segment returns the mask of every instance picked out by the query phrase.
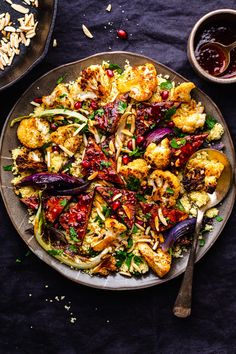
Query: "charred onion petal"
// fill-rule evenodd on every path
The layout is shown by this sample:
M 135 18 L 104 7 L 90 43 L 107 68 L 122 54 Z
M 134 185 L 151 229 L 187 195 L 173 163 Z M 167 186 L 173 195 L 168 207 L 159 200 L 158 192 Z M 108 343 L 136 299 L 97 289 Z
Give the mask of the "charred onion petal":
M 24 186 L 28 185 L 35 186 L 43 186 L 47 185 L 52 186 L 56 185 L 56 187 L 60 189 L 60 187 L 67 188 L 74 187 L 83 185 L 85 182 L 83 179 L 70 176 L 66 174 L 62 173 L 56 173 L 58 174 L 53 173 L 41 172 L 42 173 L 38 173 L 28 176 L 24 177 L 17 185 L 18 186 Z
M 59 230 L 49 225 L 45 225 L 45 227 L 49 232 L 51 234 L 55 237 L 55 239 L 63 243 L 63 244 L 67 244 L 68 243 L 65 236 L 62 231 Z
M 50 194 L 55 195 L 66 196 L 73 195 L 77 195 L 81 193 L 82 192 L 86 191 L 86 190 L 89 186 L 91 182 L 92 181 L 87 181 L 89 182 L 86 182 L 82 185 L 78 187 L 67 189 L 62 190 L 56 189 L 52 189 L 48 191 Z
M 99 255 L 95 257 L 86 259 L 85 257 L 81 257 L 76 255 L 72 256 L 64 252 L 60 253 L 59 254 L 55 253 L 54 257 L 63 263 L 68 265 L 68 266 L 80 269 L 89 269 L 93 268 L 99 264 L 102 260 L 105 255 L 110 252 L 110 248 L 105 248 Z M 46 243 L 43 237 L 43 233 L 45 225 L 42 204 L 42 192 L 39 193 L 40 204 L 35 218 L 34 229 L 34 234 L 37 241 L 40 245 L 45 251 L 53 251 L 51 250 L 59 251 L 63 251 L 62 249 L 58 249 L 54 247 L 50 243 Z
M 194 232 L 194 230 L 196 222 L 196 218 L 190 218 L 180 222 L 177 224 L 166 233 L 166 238 L 164 242 L 164 243 L 161 244 L 161 247 L 164 252 L 168 251 L 169 248 L 173 246 L 173 245 L 179 238 Z
M 212 142 L 210 143 L 204 142 L 202 146 L 204 148 L 211 148 L 219 151 L 224 149 L 225 145 L 224 143 L 220 142 L 216 142 L 212 143 Z
M 154 130 L 147 134 L 145 144 L 145 146 L 147 146 L 151 143 L 155 143 L 157 144 L 163 139 L 167 136 L 173 133 L 173 130 L 171 128 L 165 127 L 167 128 L 158 128 Z

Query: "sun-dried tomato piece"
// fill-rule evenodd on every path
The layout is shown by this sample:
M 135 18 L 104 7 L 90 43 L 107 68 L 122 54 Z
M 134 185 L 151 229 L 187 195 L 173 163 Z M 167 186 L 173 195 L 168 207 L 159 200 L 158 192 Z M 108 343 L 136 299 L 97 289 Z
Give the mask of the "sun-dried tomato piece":
M 135 220 L 136 202 L 136 200 L 135 193 L 130 191 L 115 188 L 111 187 L 97 187 L 96 189 L 111 208 L 113 212 L 121 222 L 125 223 L 129 228 L 132 228 Z M 119 195 L 121 195 L 117 199 L 115 197 Z
M 52 223 L 56 222 L 55 221 L 59 216 L 70 200 L 71 198 L 71 196 L 45 196 L 43 202 L 44 214 L 46 221 L 48 221 Z
M 71 202 L 67 210 L 61 214 L 59 218 L 59 222 L 62 227 L 67 233 L 73 242 L 78 242 L 82 241 L 86 233 L 87 229 L 88 222 L 90 215 L 92 207 L 94 193 L 92 192 L 88 194 L 82 194 L 76 197 L 75 201 Z
M 151 227 L 154 231 L 157 231 L 156 227 L 155 218 L 157 217 L 158 219 L 159 229 L 158 231 L 162 231 L 166 230 L 170 228 L 175 224 L 188 218 L 188 214 L 179 210 L 180 209 L 172 208 L 168 208 L 159 206 L 156 204 L 147 203 L 141 202 L 140 205 L 143 212 L 145 214 L 149 213 L 150 214 L 149 223 Z M 165 220 L 167 225 L 165 225 L 161 222 L 160 217 L 160 213 L 159 209 L 161 209 L 161 212 Z
M 82 171 L 83 175 L 89 175 L 95 172 L 99 172 L 97 178 L 103 180 L 118 184 L 123 185 L 124 183 L 120 176 L 116 173 L 116 163 L 112 159 L 108 158 L 98 145 L 97 145 L 93 139 L 89 139 L 88 145 L 87 145 L 83 161 L 82 162 Z
M 197 151 L 203 143 L 207 137 L 209 133 L 205 133 L 203 134 L 195 135 L 191 136 L 187 136 L 183 138 L 179 138 L 175 139 L 177 143 L 180 142 L 180 145 L 183 140 L 186 140 L 186 144 L 177 149 L 175 148 L 172 149 L 172 155 L 171 159 L 174 164 L 175 167 L 180 167 L 184 166 L 193 153 Z

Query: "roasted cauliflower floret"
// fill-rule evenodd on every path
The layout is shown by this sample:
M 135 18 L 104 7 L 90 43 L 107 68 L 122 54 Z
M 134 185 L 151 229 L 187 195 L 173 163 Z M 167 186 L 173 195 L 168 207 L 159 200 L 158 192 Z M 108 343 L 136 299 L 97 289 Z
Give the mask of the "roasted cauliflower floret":
M 125 225 L 112 218 L 109 218 L 105 220 L 105 233 L 103 238 L 101 240 L 100 236 L 94 238 L 91 244 L 91 247 L 96 251 L 101 251 L 106 248 L 110 246 L 116 238 L 118 236 L 122 233 L 126 231 L 127 229 Z
M 44 120 L 39 118 L 32 117 L 27 119 L 23 119 L 20 123 L 17 130 L 17 134 L 18 138 L 22 144 L 28 148 L 32 149 L 41 148 L 45 143 L 49 141 L 50 133 L 49 135 L 50 126 L 48 122 Z
M 153 64 L 147 63 L 148 64 L 132 67 L 128 66 L 118 80 L 117 86 L 120 93 L 125 93 L 129 92 L 129 96 L 134 99 L 138 101 L 146 101 L 152 96 L 156 89 L 157 85 L 157 75 L 156 70 Z
M 164 138 L 157 146 L 154 142 L 148 145 L 145 152 L 144 157 L 148 162 L 149 163 L 159 169 L 164 169 L 169 165 L 170 161 L 170 157 L 171 151 L 169 146 L 169 142 L 168 138 Z
M 146 243 L 138 243 L 138 248 L 141 254 L 150 267 L 158 276 L 162 278 L 164 276 L 170 271 L 171 263 L 171 257 L 169 253 L 167 252 L 163 252 L 161 248 L 159 248 L 155 251 L 153 251 L 151 247 Z
M 206 114 L 202 112 L 204 111 L 204 107 L 199 102 L 197 105 L 196 101 L 192 100 L 189 104 L 182 104 L 180 108 L 178 108 L 176 112 L 172 117 L 172 121 L 174 122 L 175 126 L 181 130 L 186 133 L 193 133 L 197 130 L 195 129 L 201 128 L 205 125 Z
M 219 140 L 221 138 L 224 133 L 224 129 L 222 125 L 220 123 L 216 123 L 212 129 L 210 131 L 208 137 L 207 135 L 207 139 L 208 141 Z
M 152 197 L 154 201 L 159 201 L 169 206 L 172 206 L 176 204 L 176 199 L 178 198 L 180 191 L 180 182 L 178 178 L 172 173 L 168 171 L 156 170 L 150 175 L 150 176 L 148 180 L 148 185 L 152 187 L 153 187 Z
M 58 84 L 51 94 L 47 96 L 43 96 L 42 99 L 43 104 L 48 108 L 54 107 L 59 105 L 61 106 L 62 105 L 65 107 L 69 108 L 73 108 L 74 106 L 74 102 L 70 94 L 66 85 L 62 83 L 63 84 Z
M 181 102 L 190 102 L 191 100 L 191 95 L 190 93 L 193 88 L 195 88 L 195 87 L 194 83 L 190 82 L 186 82 L 182 83 L 178 86 L 172 89 L 169 98 L 171 100 Z
M 68 160 L 68 156 L 62 151 L 53 151 L 52 147 L 50 145 L 50 147 L 46 149 L 47 155 L 46 153 L 45 159 L 47 163 L 47 167 L 49 172 L 57 173 L 58 172 L 61 170 Z M 50 159 L 50 161 L 47 160 Z M 48 153 L 49 151 L 49 155 Z
M 75 133 L 76 127 L 73 125 L 66 125 L 68 126 L 63 126 L 58 128 L 55 132 L 51 133 L 50 138 L 50 140 L 56 144 L 63 146 L 65 148 L 71 152 L 74 153 L 76 152 L 82 141 L 82 137 L 78 134 L 74 136 L 74 131 Z
M 189 193 L 190 200 L 192 200 L 196 206 L 200 208 L 208 203 L 209 199 L 209 197 L 207 193 L 203 191 L 202 192 L 198 191 L 193 191 Z
M 102 99 L 104 99 L 109 96 L 112 86 L 111 84 L 113 80 L 113 78 L 109 78 L 104 67 L 100 65 L 92 65 L 84 69 L 80 74 L 80 76 L 77 82 L 81 90 L 82 91 L 87 92 L 91 92 L 95 94 L 97 98 Z
M 190 159 L 187 165 L 185 176 L 185 183 L 184 181 L 185 187 L 189 190 L 199 190 L 208 192 L 212 192 L 215 188 L 218 180 L 225 166 L 219 161 L 215 159 L 210 159 L 208 153 L 204 151 L 197 153 L 195 157 Z
M 23 147 L 12 150 L 12 155 L 14 163 L 14 173 L 17 172 L 21 172 L 29 170 L 33 170 L 38 172 L 46 170 L 46 165 L 45 163 L 43 153 L 38 150 L 28 150 L 27 148 Z
M 131 176 L 132 176 L 139 179 L 140 180 L 142 180 L 147 177 L 149 169 L 149 167 L 144 159 L 136 159 L 126 165 L 122 166 L 120 169 L 120 173 L 127 179 Z

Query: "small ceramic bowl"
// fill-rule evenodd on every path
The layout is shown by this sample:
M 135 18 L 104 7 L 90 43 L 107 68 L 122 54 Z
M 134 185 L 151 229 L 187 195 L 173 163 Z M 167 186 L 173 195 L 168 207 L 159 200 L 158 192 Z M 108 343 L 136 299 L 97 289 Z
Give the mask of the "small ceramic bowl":
M 203 27 L 205 27 L 209 22 L 209 25 L 213 23 L 221 22 L 225 22 L 226 24 L 231 23 L 236 23 L 236 10 L 230 9 L 220 9 L 208 13 L 198 20 L 191 32 L 188 41 L 188 46 L 187 50 L 188 58 L 194 70 L 202 77 L 207 80 L 215 83 L 224 84 L 236 83 L 236 76 L 230 78 L 226 78 L 213 76 L 206 72 L 199 64 L 196 58 L 195 53 L 195 49 L 197 44 L 196 41 L 197 36 Z

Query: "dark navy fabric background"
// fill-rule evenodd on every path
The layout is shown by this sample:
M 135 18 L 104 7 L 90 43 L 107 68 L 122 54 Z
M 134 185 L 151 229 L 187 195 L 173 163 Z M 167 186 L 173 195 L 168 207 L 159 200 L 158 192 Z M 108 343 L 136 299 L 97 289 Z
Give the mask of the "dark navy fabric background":
M 236 225 L 236 211 L 234 210 L 222 234 L 210 251 L 196 266 L 194 279 L 193 310 L 191 318 L 183 320 L 175 318 L 172 314 L 172 308 L 182 277 L 178 278 L 160 286 L 133 292 L 108 292 L 84 287 L 66 280 L 32 254 L 27 256 L 27 248 L 13 227 L 1 201 L 0 211 L 0 353 L 8 354 L 17 353 L 52 353 L 63 354 L 86 353 L 122 354 L 145 353 L 149 354 L 166 353 L 236 353 Z M 83 0 L 60 0 L 53 38 L 57 38 L 58 48 L 50 47 L 48 54 L 41 64 L 13 87 L 0 94 L 0 105 L 1 127 L 12 106 L 32 81 L 49 70 L 61 64 L 83 58 L 97 52 L 113 50 L 125 50 L 143 54 L 155 59 L 170 67 L 194 82 L 214 100 L 221 110 L 229 126 L 234 142 L 236 138 L 236 86 L 219 86 L 205 82 L 197 76 L 188 63 L 186 52 L 187 38 L 194 23 L 205 13 L 220 8 L 236 8 L 236 0 L 193 0 L 189 1 L 177 0 L 162 1 L 158 0 L 133 1 L 111 0 L 112 10 L 109 14 L 105 9 L 109 1 Z M 129 34 L 129 41 L 123 41 L 116 37 L 116 28 L 125 28 Z M 81 28 L 84 22 L 94 34 L 94 39 L 90 40 L 83 35 Z M 71 318 L 77 318 L 74 324 L 70 322 Z

